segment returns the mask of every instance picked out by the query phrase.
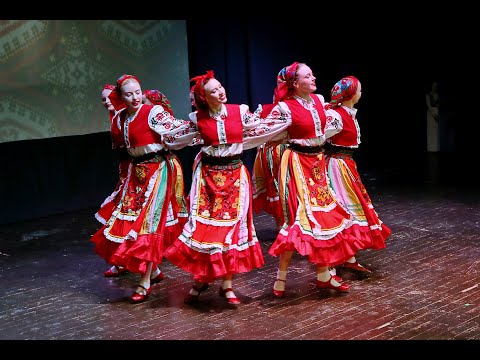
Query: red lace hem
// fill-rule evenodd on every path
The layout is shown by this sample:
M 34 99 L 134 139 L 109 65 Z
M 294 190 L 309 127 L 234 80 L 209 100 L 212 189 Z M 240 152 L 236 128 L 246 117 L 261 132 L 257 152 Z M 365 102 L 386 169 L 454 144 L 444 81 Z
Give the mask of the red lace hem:
M 279 233 L 273 244 L 269 248 L 268 253 L 273 256 L 278 256 L 287 251 L 296 251 L 303 256 L 307 256 L 309 262 L 316 264 L 318 266 L 336 266 L 342 264 L 347 260 L 353 256 L 360 250 L 376 247 L 380 249 L 385 247 L 385 241 L 380 241 L 378 237 L 372 236 L 372 232 L 367 228 L 355 224 L 350 227 L 329 240 L 316 240 L 310 235 L 301 233 L 299 226 L 295 224 L 289 230 L 287 235 Z
M 234 250 L 230 250 L 226 253 L 219 253 L 211 254 L 198 252 L 192 249 L 179 240 L 177 240 L 169 247 L 165 253 L 165 258 L 178 267 L 192 274 L 196 280 L 203 282 L 211 283 L 216 279 L 229 275 L 248 272 L 256 268 L 260 268 L 264 263 L 261 246 L 258 242 L 243 251 Z

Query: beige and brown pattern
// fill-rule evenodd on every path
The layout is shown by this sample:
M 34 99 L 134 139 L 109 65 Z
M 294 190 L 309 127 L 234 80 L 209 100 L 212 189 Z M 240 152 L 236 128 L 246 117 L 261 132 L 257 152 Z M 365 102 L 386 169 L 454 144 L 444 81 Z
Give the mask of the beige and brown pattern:
M 99 95 L 105 83 L 114 83 L 122 73 L 135 73 L 148 88 L 160 88 L 166 94 L 179 117 L 186 116 L 191 108 L 187 94 L 189 90 L 188 57 L 185 20 L 0 20 L 0 97 L 2 101 L 0 108 L 0 142 L 86 134 L 110 130 L 108 119 L 99 99 Z

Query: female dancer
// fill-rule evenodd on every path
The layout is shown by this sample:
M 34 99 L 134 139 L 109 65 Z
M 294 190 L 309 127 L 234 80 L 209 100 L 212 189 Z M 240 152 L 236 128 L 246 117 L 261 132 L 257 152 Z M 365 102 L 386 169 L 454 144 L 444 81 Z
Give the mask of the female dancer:
M 315 77 L 310 67 L 303 63 L 294 62 L 280 71 L 277 77 L 277 86 L 274 93 L 276 105 L 265 120 L 267 121 L 282 117 L 287 124 L 289 148 L 285 150 L 281 160 L 279 180 L 279 190 L 285 221 L 278 235 L 268 251 L 272 256 L 280 256 L 280 263 L 272 293 L 276 297 L 284 297 L 287 272 L 294 250 L 316 265 L 317 279 L 316 284 L 317 288 L 325 288 L 345 292 L 349 290 L 349 285 L 338 281 L 329 271 L 329 267 L 341 264 L 354 255 L 358 249 L 362 248 L 363 244 L 352 236 L 355 228 L 350 216 L 337 202 L 328 187 L 323 149 L 326 139 L 339 132 L 337 120 L 324 111 L 324 99 L 322 95 L 314 93 L 316 89 Z
M 256 147 L 273 137 L 266 125 L 260 124 L 260 117 L 250 111 L 246 104 L 227 104 L 226 90 L 210 70 L 205 74 L 192 78 L 194 84 L 191 89 L 193 104 L 197 109 L 188 116 L 197 126 L 202 147 L 195 160 L 190 193 L 190 215 L 181 235 L 165 253 L 165 257 L 175 265 L 193 274 L 194 283 L 184 302 L 188 304 L 197 302 L 201 293 L 208 289 L 210 283 L 219 278 L 224 279 L 218 293 L 232 306 L 241 303 L 233 290 L 232 281 L 234 274 L 248 272 L 263 265 L 264 261 L 261 248 L 256 235 L 253 220 L 250 174 L 240 158 L 244 150 Z
M 366 248 L 381 249 L 386 247 L 385 242 L 392 232 L 379 218 L 373 207 L 372 202 L 361 180 L 353 155 L 360 143 L 360 128 L 356 115 L 358 110 L 354 107 L 361 98 L 362 88 L 360 81 L 354 76 L 346 76 L 336 83 L 331 90 L 331 101 L 325 107 L 334 111 L 333 115 L 338 119 L 341 131 L 327 140 L 330 145 L 326 147 L 327 163 L 327 174 L 329 178 L 330 185 L 334 192 L 337 200 L 352 216 L 353 221 L 358 225 L 357 235 Z M 364 273 L 370 273 L 370 270 L 358 263 L 354 255 L 343 264 L 343 266 Z
M 172 193 L 172 209 L 176 214 L 176 216 L 169 216 L 166 226 L 168 227 L 173 226 L 179 227 L 180 228 L 174 231 L 170 230 L 166 234 L 176 234 L 175 239 L 177 236 L 182 230 L 188 216 L 186 199 L 185 196 L 183 170 L 181 164 L 177 156 L 173 151 L 169 151 L 167 155 L 168 160 L 173 164 L 175 170 L 173 175 L 175 180 L 175 185 L 174 190 Z M 169 100 L 161 91 L 154 89 L 143 90 L 142 102 L 145 104 L 154 105 L 160 105 L 173 116 L 174 116 L 172 107 Z M 171 239 L 167 241 L 171 243 L 174 239 Z
M 142 91 L 139 80 L 134 75 L 123 75 L 117 81 L 115 90 L 127 106 L 114 115 L 112 123 L 117 125 L 116 129 L 123 137 L 127 151 L 133 159 L 120 196 L 111 217 L 92 237 L 96 252 L 109 263 L 123 266 L 130 271 L 142 275 L 138 287 L 130 298 L 131 302 L 136 303 L 144 301 L 151 291 L 151 285 L 162 280 L 164 276 L 156 266 L 162 262 L 164 250 L 169 246 L 168 240 L 179 234 L 165 234 L 170 229 L 166 226 L 168 215 L 176 216 L 175 212 L 169 211 L 175 182 L 174 174 L 175 166 L 168 158 L 168 148 L 164 140 L 165 135 L 176 141 L 171 143 L 171 149 L 178 149 L 189 144 L 190 138 L 186 135 L 197 130 L 190 121 L 175 119 L 162 105 L 148 105 L 142 103 Z
M 128 169 L 131 163 L 131 158 L 125 148 L 125 144 L 123 138 L 119 132 L 116 125 L 112 123 L 114 115 L 121 109 L 126 107 L 126 104 L 120 98 L 115 90 L 115 86 L 110 84 L 106 84 L 101 93 L 101 99 L 103 106 L 109 111 L 110 126 L 110 132 L 112 144 L 112 149 L 116 152 L 119 163 L 119 178 L 116 186 L 114 190 L 104 201 L 101 205 L 99 210 L 95 213 L 95 217 L 103 226 L 111 216 L 114 210 L 115 205 L 121 193 L 123 185 L 125 184 L 125 179 L 128 173 Z M 105 277 L 116 277 L 128 271 L 122 266 L 113 265 L 103 273 Z

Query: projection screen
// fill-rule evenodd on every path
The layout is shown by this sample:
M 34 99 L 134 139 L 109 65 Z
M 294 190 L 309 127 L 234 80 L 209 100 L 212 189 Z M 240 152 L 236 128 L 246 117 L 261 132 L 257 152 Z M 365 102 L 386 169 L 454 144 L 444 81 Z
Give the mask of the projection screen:
M 108 114 L 101 104 L 100 95 L 105 83 L 114 84 L 122 74 L 131 74 L 140 78 L 142 89 L 158 89 L 167 95 L 178 118 L 185 118 L 191 109 L 189 97 L 188 50 L 185 20 L 0 20 L 0 142 L 4 142 L 95 133 L 109 130 Z

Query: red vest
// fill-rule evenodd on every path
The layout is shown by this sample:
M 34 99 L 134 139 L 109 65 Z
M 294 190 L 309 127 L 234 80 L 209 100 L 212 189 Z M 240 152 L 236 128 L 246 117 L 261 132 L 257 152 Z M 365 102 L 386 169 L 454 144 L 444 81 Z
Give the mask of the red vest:
M 111 125 L 110 134 L 112 142 L 112 147 L 113 149 L 122 148 L 126 147 L 123 133 L 123 129 L 122 122 L 120 122 L 120 128 L 118 127 L 119 113 L 116 113 L 111 119 Z
M 330 140 L 331 144 L 338 146 L 346 146 L 351 147 L 356 145 L 358 146 L 357 138 L 358 136 L 357 129 L 354 121 L 352 117 L 345 109 L 341 107 L 336 107 L 338 108 L 333 109 L 342 116 L 343 127 L 342 131 L 331 137 Z
M 290 139 L 308 139 L 317 137 L 318 135 L 315 131 L 315 124 L 311 112 L 303 107 L 301 103 L 295 99 L 289 99 L 284 101 L 288 106 L 291 112 L 292 120 L 292 124 L 287 129 Z M 311 95 L 313 100 L 321 121 L 321 132 L 323 135 L 326 122 L 326 115 L 322 104 L 317 95 Z
M 143 104 L 142 108 L 138 112 L 134 120 L 128 124 L 128 148 L 144 146 L 152 144 L 158 144 L 162 143 L 160 134 L 157 133 L 151 129 L 148 123 L 148 117 L 150 112 L 154 105 Z M 128 113 L 126 109 L 122 109 L 118 115 L 113 118 L 112 125 L 112 138 L 113 136 L 113 129 L 117 117 L 120 116 L 120 122 L 122 125 L 121 130 L 122 138 L 125 131 L 125 119 Z
M 197 127 L 206 146 L 224 144 L 242 143 L 243 139 L 243 125 L 240 110 L 240 105 L 236 104 L 225 104 L 228 114 L 223 122 L 224 128 L 222 129 L 222 123 L 211 118 L 208 110 L 197 110 Z

